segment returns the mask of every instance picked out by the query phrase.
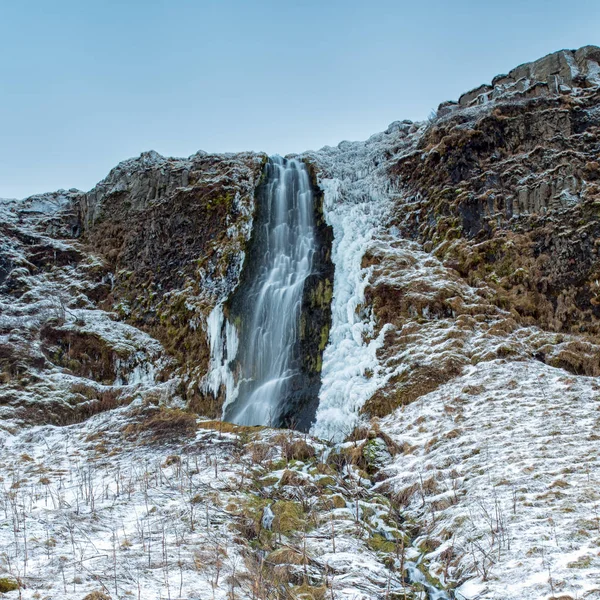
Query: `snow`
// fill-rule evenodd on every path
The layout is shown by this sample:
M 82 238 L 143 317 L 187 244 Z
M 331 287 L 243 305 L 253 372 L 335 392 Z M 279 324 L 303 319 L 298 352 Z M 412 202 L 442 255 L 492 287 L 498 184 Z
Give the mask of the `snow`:
M 330 180 L 321 181 L 325 196 L 325 211 L 327 222 L 333 227 L 334 237 L 332 252 L 332 260 L 335 266 L 334 289 L 331 307 L 332 319 L 329 342 L 323 355 L 322 386 L 313 434 L 326 439 L 338 439 L 348 434 L 356 424 L 358 411 L 367 398 L 373 394 L 378 385 L 377 379 L 364 377 L 367 371 L 376 372 L 378 365 L 376 353 L 383 343 L 384 330 L 373 340 L 374 322 L 363 318 L 358 313 L 365 300 L 364 291 L 368 281 L 368 270 L 360 268 L 362 256 L 373 234 L 374 228 L 386 209 L 383 201 L 376 209 L 376 200 L 368 197 L 355 203 L 343 201 L 339 180 Z
M 592 84 L 597 86 L 600 85 L 600 63 L 587 59 L 587 72 L 586 77 Z
M 333 229 L 332 261 L 335 267 L 333 294 L 331 306 L 332 320 L 328 343 L 323 354 L 322 384 L 316 419 L 310 433 L 324 439 L 339 440 L 348 435 L 360 420 L 359 411 L 366 401 L 385 381 L 376 353 L 382 347 L 386 328 L 382 328 L 375 336 L 375 320 L 365 305 L 365 292 L 372 269 L 362 267 L 362 258 L 378 231 L 385 226 L 392 204 L 394 190 L 390 188 L 389 178 L 385 176 L 385 165 L 379 166 L 381 156 L 388 146 L 407 148 L 414 142 L 414 124 L 393 123 L 387 133 L 373 135 L 367 142 L 341 142 L 337 148 L 327 147 L 316 153 L 307 153 L 307 158 L 317 161 L 324 171 L 319 183 L 324 193 L 324 213 L 327 222 Z M 413 131 L 413 136 L 407 135 L 408 130 Z
M 484 583 L 478 583 L 472 580 L 469 580 L 455 590 L 455 595 L 458 600 L 477 600 L 483 596 L 481 595 L 489 591 Z
M 167 597 L 197 600 L 240 598 L 256 598 L 257 573 L 252 557 L 260 556 L 244 538 L 239 526 L 246 522 L 244 507 L 265 505 L 261 520 L 271 547 L 308 557 L 307 565 L 286 565 L 318 586 L 324 581 L 334 597 L 343 600 L 379 600 L 387 593 L 410 594 L 411 588 L 383 563 L 400 560 L 394 551 L 384 555 L 371 549 L 367 543 L 377 531 L 399 531 L 389 526 L 390 504 L 381 496 L 368 497 L 354 466 L 324 477 L 315 466 L 325 464 L 326 446 L 308 438 L 318 455 L 309 462 L 283 460 L 284 469 L 274 467 L 282 462 L 281 447 L 294 437 L 267 430 L 251 432 L 252 443 L 269 448 L 269 457 L 260 464 L 250 458 L 253 445 L 241 453 L 238 435 L 218 432 L 218 427 L 201 429 L 190 439 L 154 444 L 143 438 L 133 439 L 126 432 L 144 404 L 138 403 L 89 418 L 85 423 L 67 427 L 36 426 L 12 435 L 0 434 L 0 573 L 24 582 L 23 590 L 10 593 L 6 597 L 31 599 L 43 597 L 79 600 L 93 590 L 103 590 L 115 598 L 135 597 L 147 600 L 160 600 Z M 310 528 L 271 534 L 276 519 L 271 507 L 281 500 L 303 507 Z M 406 564 L 417 579 L 421 577 L 413 561 L 420 554 L 413 548 L 406 548 Z M 305 484 L 285 484 L 282 477 L 294 472 Z M 326 494 L 313 493 L 318 481 L 328 481 Z M 329 503 L 333 492 L 340 501 L 336 508 Z M 424 594 L 414 591 L 415 597 L 424 600 Z
M 597 597 L 600 569 L 600 458 L 597 432 L 600 412 L 600 382 L 595 378 L 577 377 L 535 361 L 511 362 L 496 360 L 471 367 L 462 376 L 382 420 L 379 426 L 407 449 L 387 471 L 390 476 L 385 485 L 401 493 L 408 490 L 407 515 L 419 522 L 423 539 L 450 539 L 451 549 L 459 559 L 457 575 L 471 582 L 459 589 L 464 598 L 501 598 L 505 600 L 547 599 L 557 591 L 575 597 Z M 444 569 L 439 548 L 428 555 L 434 574 Z
M 227 488 L 228 475 L 216 478 L 209 462 L 222 455 L 217 443 L 209 455 L 190 448 L 182 462 L 169 466 L 165 449 L 131 448 L 107 457 L 102 447 L 114 435 L 107 431 L 100 432 L 94 428 L 100 425 L 118 430 L 124 424 L 114 413 L 81 426 L 62 428 L 40 427 L 2 441 L 4 457 L 14 457 L 18 463 L 9 464 L 2 460 L 0 467 L 5 478 L 2 502 L 5 516 L 12 514 L 14 521 L 0 520 L 0 543 L 3 569 L 27 582 L 22 598 L 36 598 L 36 589 L 57 598 L 78 600 L 92 590 L 107 590 L 115 598 L 129 595 L 150 600 L 172 596 L 194 599 L 227 598 L 228 584 L 214 585 L 216 575 L 208 556 L 205 564 L 198 563 L 200 553 L 211 552 L 223 559 L 223 580 L 234 565 L 243 563 L 239 551 L 231 542 L 227 522 L 222 517 L 218 502 L 207 502 L 209 496 Z M 207 494 L 194 517 L 194 495 Z M 191 524 L 196 517 L 198 525 Z

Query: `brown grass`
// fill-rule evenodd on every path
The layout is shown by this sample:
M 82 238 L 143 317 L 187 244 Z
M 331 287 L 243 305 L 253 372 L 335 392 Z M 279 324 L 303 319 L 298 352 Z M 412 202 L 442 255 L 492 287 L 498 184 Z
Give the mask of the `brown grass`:
M 304 565 L 307 561 L 306 557 L 296 550 L 289 547 L 284 547 L 271 552 L 266 558 L 267 562 L 278 565 L 288 564 L 293 565 Z
M 459 361 L 447 359 L 438 368 L 430 366 L 417 367 L 390 380 L 386 387 L 377 391 L 364 405 L 362 412 L 374 417 L 383 417 L 392 412 L 398 407 L 410 404 L 420 397 L 431 392 L 460 374 L 463 366 Z
M 111 600 L 110 596 L 102 592 L 96 591 L 94 591 L 84 597 L 83 600 Z
M 244 448 L 245 452 L 250 456 L 252 463 L 257 465 L 261 464 L 270 459 L 273 453 L 273 448 L 268 445 L 264 443 L 252 442 L 253 443 L 246 444 Z
M 122 432 L 129 437 L 135 437 L 142 436 L 150 441 L 165 441 L 178 438 L 193 436 L 197 428 L 195 416 L 178 408 L 172 408 L 164 405 L 156 407 L 152 406 L 143 408 L 140 416 L 141 420 L 126 426 Z
M 392 498 L 393 504 L 401 507 L 409 505 L 414 495 L 418 492 L 419 488 L 418 484 L 413 484 L 393 493 Z
M 113 388 L 97 389 L 93 386 L 82 383 L 76 383 L 70 388 L 73 393 L 83 396 L 86 400 L 78 404 L 75 408 L 75 413 L 74 418 L 76 422 L 82 421 L 100 413 L 112 410 L 130 402 L 134 397 L 123 395 L 120 390 Z

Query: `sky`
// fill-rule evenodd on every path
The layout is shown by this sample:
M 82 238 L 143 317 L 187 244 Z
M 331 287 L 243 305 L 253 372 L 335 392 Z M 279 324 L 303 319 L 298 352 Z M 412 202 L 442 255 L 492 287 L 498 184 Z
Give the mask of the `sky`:
M 442 101 L 455 98 L 500 73 L 559 49 L 600 43 L 600 0 L 509 0 L 411 0 L 142 0 L 0 0 L 0 197 L 20 197 L 61 188 L 90 189 L 120 161 L 152 149 L 166 156 L 188 156 L 201 149 L 210 152 L 252 150 L 286 154 L 369 137 L 397 119 L 424 120 Z

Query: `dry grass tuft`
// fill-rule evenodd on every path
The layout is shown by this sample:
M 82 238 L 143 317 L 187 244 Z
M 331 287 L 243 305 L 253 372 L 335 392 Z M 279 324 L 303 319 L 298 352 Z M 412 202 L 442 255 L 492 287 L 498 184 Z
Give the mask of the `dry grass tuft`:
M 111 600 L 110 596 L 102 592 L 96 591 L 94 591 L 84 597 L 83 600 Z
M 125 427 L 123 433 L 129 437 L 135 437 L 142 436 L 149 441 L 166 441 L 172 439 L 184 437 L 190 437 L 194 435 L 197 428 L 196 420 L 195 416 L 178 408 L 172 408 L 164 405 L 157 406 L 148 406 L 141 409 L 140 420 Z
M 201 421 L 197 423 L 197 427 L 201 429 L 215 430 L 221 433 L 229 433 L 239 435 L 251 435 L 266 428 L 261 426 L 244 426 L 218 420 L 209 420 L 207 421 Z

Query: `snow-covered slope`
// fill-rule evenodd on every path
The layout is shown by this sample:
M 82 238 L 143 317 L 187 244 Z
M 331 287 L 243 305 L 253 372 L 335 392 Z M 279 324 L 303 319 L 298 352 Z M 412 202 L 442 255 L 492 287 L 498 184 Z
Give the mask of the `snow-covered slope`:
M 92 417 L 83 425 L 63 427 L 41 426 L 0 437 L 1 496 L 0 565 L 11 581 L 23 583 L 19 597 L 77 600 L 94 591 L 113 598 L 185 598 L 197 600 L 244 598 L 322 598 L 331 595 L 342 600 L 382 598 L 393 594 L 422 599 L 426 589 L 438 600 L 448 597 L 435 589 L 415 565 L 420 553 L 412 548 L 389 499 L 378 493 L 371 494 L 369 480 L 349 458 L 357 444 L 334 451 L 317 441 L 287 432 L 233 427 L 217 422 L 199 422 L 182 411 L 141 402 Z M 401 580 L 399 568 L 408 569 L 412 583 Z M 369 464 L 376 469 L 377 453 L 369 452 Z M 389 456 L 381 439 L 383 456 Z
M 554 597 L 591 598 L 600 597 L 600 452 L 598 429 L 600 422 L 600 380 L 578 377 L 535 361 L 514 362 L 495 360 L 469 368 L 462 376 L 387 417 L 379 424 L 405 449 L 387 470 L 390 477 L 382 485 L 395 492 L 399 503 L 420 527 L 418 542 L 427 550 L 433 572 L 439 575 L 447 572 L 457 580 L 474 573 L 477 577 L 460 587 L 457 598 L 492 598 L 518 600 Z

